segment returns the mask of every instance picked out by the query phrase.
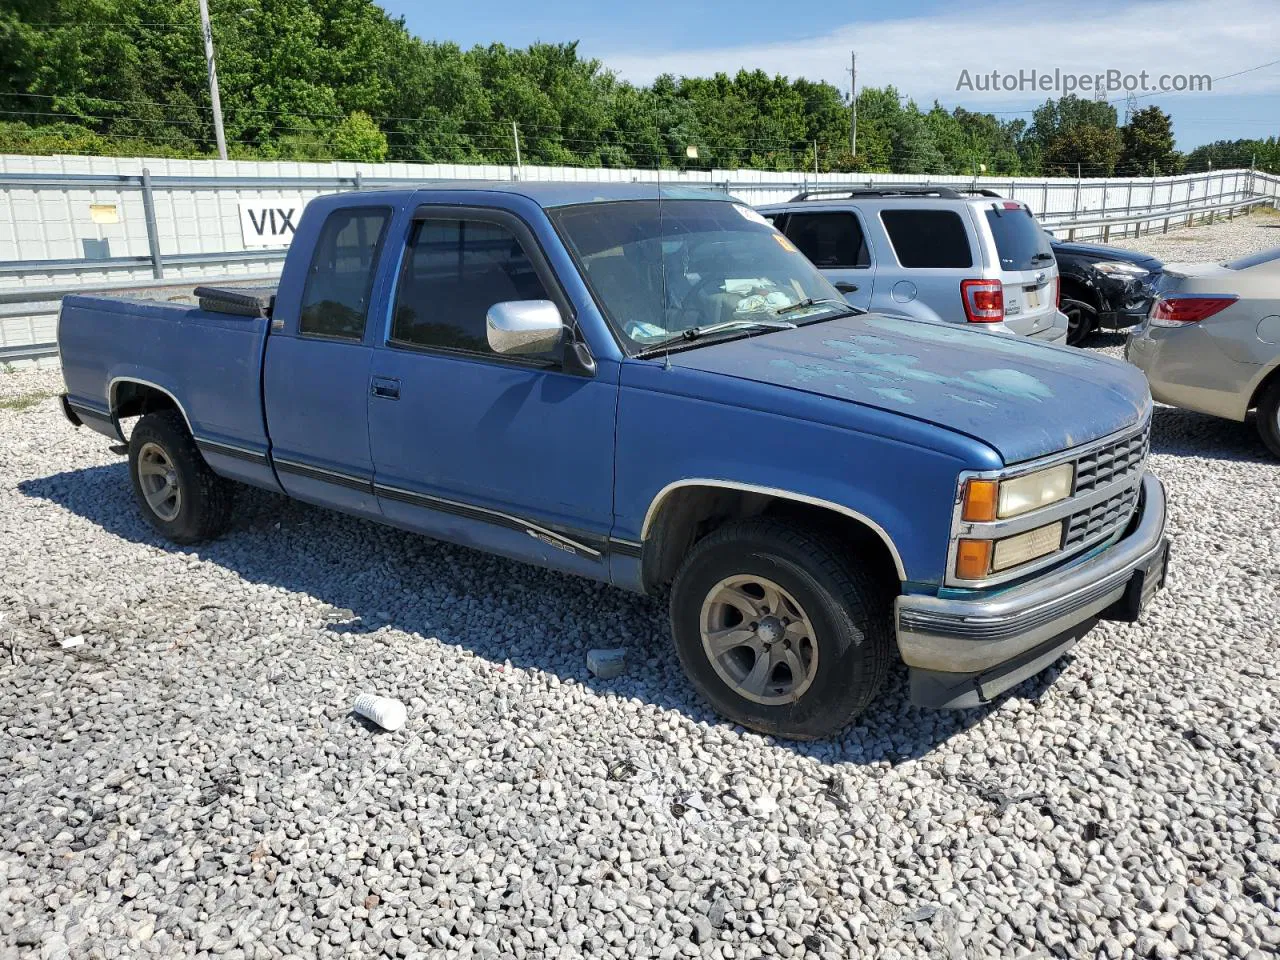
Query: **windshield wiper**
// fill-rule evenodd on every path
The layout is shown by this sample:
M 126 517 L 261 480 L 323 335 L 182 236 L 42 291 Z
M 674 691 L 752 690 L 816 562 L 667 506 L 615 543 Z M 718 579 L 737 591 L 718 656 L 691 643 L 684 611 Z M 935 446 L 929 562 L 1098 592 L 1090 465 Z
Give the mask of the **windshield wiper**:
M 1030 258 L 1031 262 L 1056 260 L 1054 255 L 1050 253 L 1038 252 Z
M 767 329 L 795 329 L 796 325 L 788 321 L 765 320 L 731 320 L 704 326 L 695 326 L 648 346 L 635 356 L 643 358 L 678 343 L 693 341 L 712 334 L 734 329 L 762 328 Z
M 806 298 L 799 301 L 777 309 L 774 314 L 780 316 L 795 311 L 825 304 L 837 305 L 846 310 L 853 311 L 860 309 L 853 306 L 843 299 L 827 298 Z

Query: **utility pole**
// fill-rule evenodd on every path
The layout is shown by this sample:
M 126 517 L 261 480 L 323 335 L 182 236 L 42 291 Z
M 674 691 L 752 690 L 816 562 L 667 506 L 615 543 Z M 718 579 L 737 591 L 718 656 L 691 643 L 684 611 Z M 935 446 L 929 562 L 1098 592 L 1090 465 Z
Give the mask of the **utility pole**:
M 851 135 L 850 142 L 851 156 L 856 158 L 857 109 L 857 89 L 856 66 L 856 52 L 851 51 Z
M 818 142 L 815 138 L 813 142 L 814 170 L 815 174 L 815 181 L 819 174 L 819 165 Z
M 207 0 L 199 0 L 199 10 L 201 18 L 205 53 L 208 71 L 208 78 L 219 159 L 227 160 L 227 152 L 216 69 L 214 48 Z
M 522 175 L 522 166 L 520 146 L 517 122 L 513 120 L 511 124 L 512 128 L 514 145 L 515 149 L 516 167 L 519 174 Z

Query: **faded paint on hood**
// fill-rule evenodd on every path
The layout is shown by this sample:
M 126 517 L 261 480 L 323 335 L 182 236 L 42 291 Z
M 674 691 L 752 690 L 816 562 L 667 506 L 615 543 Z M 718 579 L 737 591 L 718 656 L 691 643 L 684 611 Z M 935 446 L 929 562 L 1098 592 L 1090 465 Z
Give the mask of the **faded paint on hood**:
M 959 431 L 989 444 L 1010 464 L 1083 444 L 1138 423 L 1152 405 L 1144 375 L 1127 363 L 1005 335 L 974 331 L 962 327 L 872 314 L 836 320 L 698 348 L 671 355 L 673 365 L 775 385 L 879 408 Z

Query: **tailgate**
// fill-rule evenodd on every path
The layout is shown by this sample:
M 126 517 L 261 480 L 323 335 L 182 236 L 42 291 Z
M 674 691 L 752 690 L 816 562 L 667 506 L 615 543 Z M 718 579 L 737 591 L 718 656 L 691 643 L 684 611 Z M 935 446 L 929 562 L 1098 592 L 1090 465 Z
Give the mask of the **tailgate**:
M 1005 310 L 1005 323 L 1012 330 L 1023 335 L 1030 335 L 1051 327 L 1057 311 L 1056 292 L 1056 268 L 1050 270 L 1028 271 L 1002 275 Z

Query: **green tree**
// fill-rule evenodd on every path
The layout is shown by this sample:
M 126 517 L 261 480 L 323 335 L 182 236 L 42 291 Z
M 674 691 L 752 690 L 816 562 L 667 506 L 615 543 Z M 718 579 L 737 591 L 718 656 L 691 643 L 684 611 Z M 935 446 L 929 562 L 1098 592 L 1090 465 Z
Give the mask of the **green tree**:
M 1118 165 L 1118 171 L 1125 175 L 1168 175 L 1178 172 L 1180 158 L 1174 148 L 1172 118 L 1158 107 L 1154 105 L 1135 112 L 1122 130 L 1123 148 Z
M 1034 112 L 1027 138 L 1035 147 L 1029 152 L 1037 157 L 1040 172 L 1053 176 L 1109 176 L 1113 174 L 1124 145 L 1117 124 L 1118 117 L 1114 107 L 1103 101 L 1089 100 L 1070 95 L 1055 101 L 1048 101 Z
M 1190 171 L 1203 171 L 1211 166 L 1218 169 L 1233 167 L 1245 168 L 1253 166 L 1262 171 L 1280 173 L 1280 139 L 1273 136 L 1266 139 L 1244 139 L 1232 141 L 1218 141 L 1194 149 L 1185 157 L 1185 168 Z
M 1048 173 L 1102 175 L 1131 166 L 1178 169 L 1166 114 L 1143 110 L 1121 135 L 1111 105 L 1070 96 L 1043 104 L 1029 123 L 938 105 L 923 111 L 890 86 L 858 91 L 857 151 L 849 151 L 850 103 L 830 84 L 749 71 L 700 77 L 660 77 L 647 86 L 624 83 L 597 61 L 583 56 L 576 43 L 536 43 L 522 49 L 496 44 L 471 48 L 419 39 L 371 0 L 210 0 L 229 150 L 234 156 L 317 160 L 341 156 L 421 162 L 514 163 L 514 121 L 526 163 L 651 167 L 812 169 L 816 144 L 819 169 L 969 175 L 979 164 L 1000 175 Z M 0 5 L 0 142 L 11 151 L 211 156 L 214 138 L 196 0 L 4 0 Z M 1209 165 L 1280 167 L 1275 138 L 1208 145 L 1186 158 L 1191 170 Z
M 1087 125 L 1067 127 L 1050 142 L 1045 152 L 1043 166 L 1045 173 L 1051 176 L 1083 176 L 1100 177 L 1113 175 L 1123 147 L 1119 131 Z
M 338 159 L 371 162 L 384 162 L 388 154 L 388 141 L 386 136 L 368 115 L 362 111 L 354 111 L 333 130 L 332 139 L 334 156 Z

